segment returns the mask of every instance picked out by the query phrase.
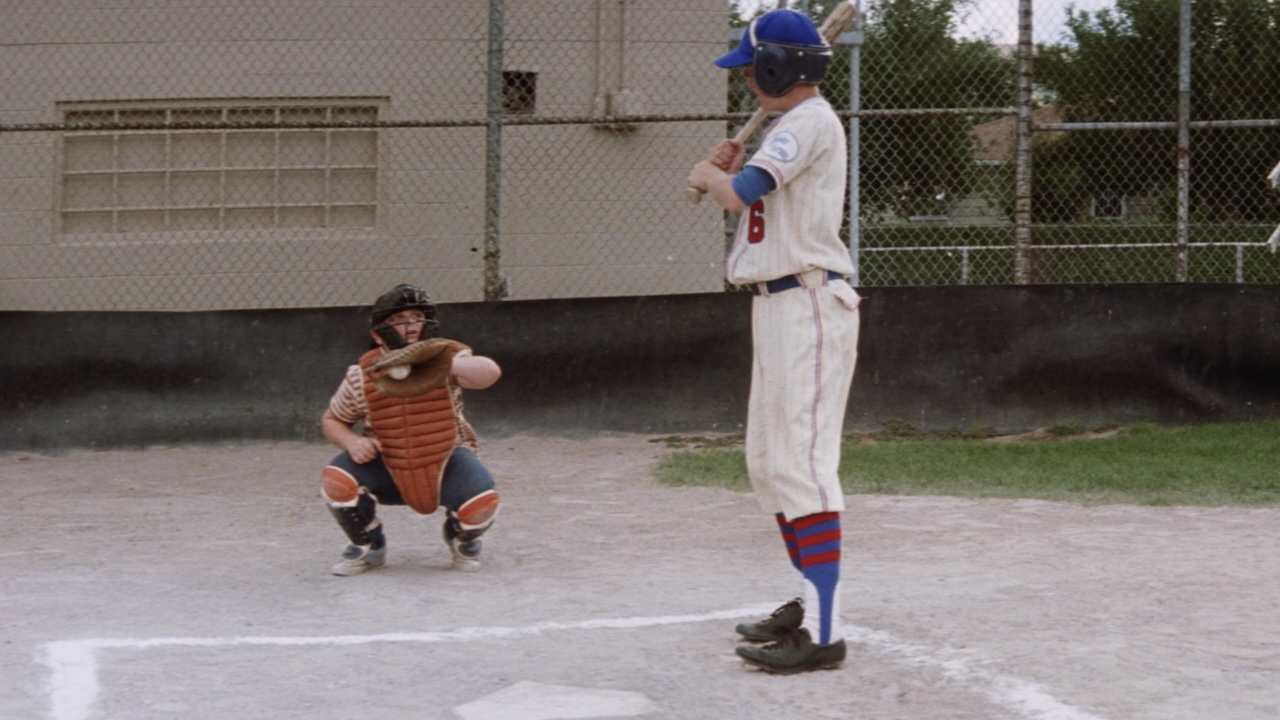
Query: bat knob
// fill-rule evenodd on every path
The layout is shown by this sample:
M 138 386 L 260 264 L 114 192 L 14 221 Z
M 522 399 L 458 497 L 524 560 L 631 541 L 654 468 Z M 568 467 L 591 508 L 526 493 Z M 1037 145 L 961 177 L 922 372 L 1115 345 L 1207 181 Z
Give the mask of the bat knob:
M 686 199 L 692 204 L 698 204 L 703 196 L 703 191 L 691 187 L 686 189 Z

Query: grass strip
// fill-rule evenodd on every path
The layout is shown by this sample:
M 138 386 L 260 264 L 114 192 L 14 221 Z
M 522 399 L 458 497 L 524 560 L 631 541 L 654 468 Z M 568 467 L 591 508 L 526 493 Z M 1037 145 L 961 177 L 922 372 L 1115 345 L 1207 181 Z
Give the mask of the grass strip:
M 1092 504 L 1273 507 L 1280 505 L 1280 420 L 1167 427 L 1148 424 L 1092 431 L 1064 426 L 1013 437 L 999 437 L 973 430 L 930 434 L 913 432 L 901 423 L 888 424 L 884 432 L 846 436 L 839 472 L 845 494 L 938 495 L 971 498 L 1024 498 Z M 741 435 L 716 438 L 677 436 L 658 439 L 674 449 L 655 466 L 657 481 L 670 485 L 720 487 L 740 491 L 749 489 Z

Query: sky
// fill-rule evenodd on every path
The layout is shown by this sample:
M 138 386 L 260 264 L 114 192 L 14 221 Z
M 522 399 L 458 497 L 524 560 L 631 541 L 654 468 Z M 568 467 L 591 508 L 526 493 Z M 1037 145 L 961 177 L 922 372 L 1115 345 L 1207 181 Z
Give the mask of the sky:
M 1017 16 L 1018 0 L 972 0 L 959 24 L 959 36 L 969 38 L 988 35 L 998 44 L 1014 44 L 1017 39 Z M 1114 0 L 1033 0 L 1033 41 L 1047 43 L 1059 42 L 1065 30 L 1066 8 L 1070 5 L 1079 10 L 1095 11 L 1101 9 L 1114 7 Z M 778 8 L 778 0 L 743 0 L 742 5 L 747 12 L 752 7 Z M 804 8 L 806 0 L 788 0 L 788 7 Z M 870 8 L 876 0 L 861 0 L 860 4 L 863 9 Z

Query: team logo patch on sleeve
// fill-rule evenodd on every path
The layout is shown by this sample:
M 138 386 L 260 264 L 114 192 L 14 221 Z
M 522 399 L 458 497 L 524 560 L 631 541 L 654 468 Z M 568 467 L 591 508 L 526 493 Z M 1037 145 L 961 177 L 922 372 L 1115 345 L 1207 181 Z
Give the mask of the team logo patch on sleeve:
M 794 134 L 789 131 L 785 131 L 769 136 L 763 149 L 763 154 L 783 162 L 790 162 L 798 156 L 799 150 L 799 143 Z

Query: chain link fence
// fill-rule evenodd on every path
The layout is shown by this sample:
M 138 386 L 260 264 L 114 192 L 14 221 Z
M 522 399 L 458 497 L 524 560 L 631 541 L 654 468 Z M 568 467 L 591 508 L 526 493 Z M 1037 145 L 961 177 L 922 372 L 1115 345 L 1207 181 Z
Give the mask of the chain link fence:
M 107 8 L 86 0 L 13 0 L 0 34 L 0 310 L 81 311 L 197 310 L 365 305 L 392 283 L 419 282 L 440 302 L 699 293 L 724 291 L 722 260 L 736 218 L 684 198 L 687 169 L 718 140 L 735 132 L 755 107 L 740 71 L 719 71 L 710 61 L 737 42 L 751 16 L 786 3 L 719 0 L 276 1 L 194 5 L 131 0 Z M 1280 220 L 1280 196 L 1266 182 L 1280 155 L 1280 0 L 1125 0 L 1067 12 L 1057 0 L 884 0 L 865 4 L 856 25 L 839 39 L 824 90 L 849 126 L 851 180 L 844 231 L 862 286 L 1057 283 L 1280 283 L 1280 261 L 1266 242 Z M 820 22 L 834 2 L 790 2 Z

